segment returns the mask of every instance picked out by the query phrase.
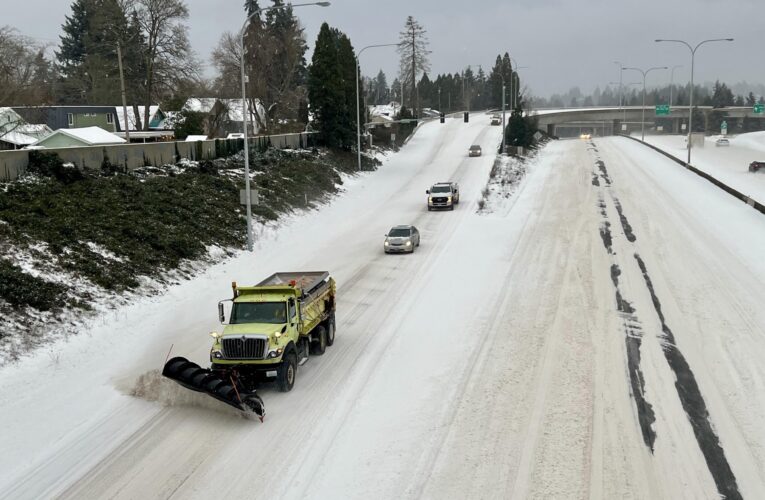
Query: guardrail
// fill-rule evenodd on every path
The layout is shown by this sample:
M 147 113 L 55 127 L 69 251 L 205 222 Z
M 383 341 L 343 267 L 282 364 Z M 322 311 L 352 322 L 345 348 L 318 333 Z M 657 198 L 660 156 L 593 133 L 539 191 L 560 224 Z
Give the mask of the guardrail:
M 243 139 L 216 139 L 211 140 L 187 142 L 182 141 L 126 144 L 43 149 L 37 151 L 57 154 L 64 163 L 71 163 L 82 169 L 100 169 L 105 160 L 128 171 L 149 165 L 156 166 L 175 163 L 180 158 L 199 161 L 224 157 L 239 151 L 243 148 Z M 263 149 L 270 147 L 285 149 L 295 149 L 312 146 L 312 136 L 316 132 L 302 132 L 298 133 L 250 137 L 250 147 Z M 0 151 L 0 181 L 13 181 L 25 173 L 29 163 L 29 154 L 31 150 Z
M 618 134 L 622 137 L 629 138 L 650 148 L 665 156 L 671 160 L 722 189 L 731 195 L 737 198 L 761 213 L 765 214 L 765 205 L 733 188 L 724 183 L 707 173 L 685 162 L 671 154 L 653 145 L 628 135 Z

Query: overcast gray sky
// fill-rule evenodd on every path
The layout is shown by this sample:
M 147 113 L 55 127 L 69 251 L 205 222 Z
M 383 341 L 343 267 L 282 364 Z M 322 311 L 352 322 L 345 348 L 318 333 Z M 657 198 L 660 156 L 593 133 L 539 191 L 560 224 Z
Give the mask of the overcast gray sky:
M 303 7 L 295 10 L 305 27 L 308 43 L 312 47 L 323 20 L 348 34 L 357 49 L 370 44 L 395 43 L 407 16 L 412 14 L 427 30 L 430 43 L 432 74 L 457 71 L 464 66 L 482 64 L 488 72 L 498 52 L 508 51 L 522 66 L 529 66 L 520 73 L 533 94 L 545 96 L 555 92 L 563 92 L 576 85 L 586 92 L 618 79 L 618 70 L 612 61 L 620 60 L 627 66 L 668 66 L 683 64 L 675 73 L 675 82 L 687 81 L 690 67 L 690 52 L 683 46 L 653 43 L 654 38 L 679 38 L 697 42 L 705 38 L 734 37 L 736 42 L 701 47 L 696 58 L 696 80 L 700 82 L 718 79 L 731 83 L 742 81 L 765 83 L 764 32 L 765 6 L 763 0 L 633 0 L 374 0 L 332 0 L 331 7 Z M 209 54 L 224 30 L 239 30 L 243 19 L 243 0 L 186 0 L 190 10 L 190 37 L 197 54 L 209 65 Z M 70 12 L 71 0 L 0 0 L 3 12 L 0 23 L 10 25 L 29 36 L 57 42 L 65 16 Z M 383 69 L 391 82 L 397 71 L 397 56 L 394 47 L 366 50 L 361 61 L 363 73 L 370 76 Z M 649 74 L 649 84 L 668 84 L 669 72 Z M 270 0 L 260 0 L 261 6 L 270 4 Z

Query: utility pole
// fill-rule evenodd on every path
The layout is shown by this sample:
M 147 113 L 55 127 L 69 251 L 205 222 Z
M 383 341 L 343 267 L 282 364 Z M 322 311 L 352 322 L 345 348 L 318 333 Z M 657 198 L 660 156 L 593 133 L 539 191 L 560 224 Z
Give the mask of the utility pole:
M 117 43 L 117 49 L 119 69 L 121 86 L 121 93 L 123 108 L 123 115 L 125 126 L 125 136 L 127 143 L 130 143 L 130 124 L 128 120 L 126 98 L 126 93 L 122 60 L 121 45 L 119 41 Z
M 503 80 L 502 89 L 502 149 L 501 154 L 504 155 L 506 151 L 506 126 L 505 122 L 506 118 L 505 109 L 505 90 L 506 86 Z

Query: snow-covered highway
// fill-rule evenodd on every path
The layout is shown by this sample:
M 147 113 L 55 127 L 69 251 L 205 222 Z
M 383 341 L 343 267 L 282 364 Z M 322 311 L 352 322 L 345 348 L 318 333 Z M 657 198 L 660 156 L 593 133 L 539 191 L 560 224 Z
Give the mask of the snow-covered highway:
M 765 498 L 765 258 L 765 217 L 659 154 L 627 138 L 552 142 L 532 161 L 508 211 L 476 214 L 501 135 L 485 115 L 473 114 L 469 125 L 455 119 L 424 124 L 409 143 L 374 173 L 348 180 L 346 192 L 329 205 L 263 234 L 253 255 L 243 254 L 167 291 L 102 318 L 87 331 L 0 371 L 0 498 L 713 498 Z M 200 363 L 206 362 L 219 299 L 230 295 L 230 282 L 253 283 L 277 270 L 329 270 L 338 282 L 338 330 L 335 345 L 300 368 L 293 392 L 261 391 L 268 412 L 264 423 L 243 418 L 224 404 L 169 383 L 157 375 L 170 348 Z M 414 255 L 384 255 L 382 237 L 395 224 L 415 224 L 421 231 L 422 245 Z M 454 212 L 427 212 L 425 191 L 434 181 L 459 181 L 462 201 Z M 484 157 L 467 158 L 468 146 L 480 143 Z

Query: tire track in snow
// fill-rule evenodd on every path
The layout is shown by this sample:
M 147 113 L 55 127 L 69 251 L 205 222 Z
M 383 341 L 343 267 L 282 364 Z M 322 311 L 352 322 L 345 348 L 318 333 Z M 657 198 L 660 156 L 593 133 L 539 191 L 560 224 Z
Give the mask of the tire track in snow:
M 632 304 L 623 297 L 619 282 L 621 270 L 615 260 L 611 227 L 607 214 L 607 206 L 600 192 L 598 205 L 603 221 L 599 230 L 601 238 L 611 260 L 610 274 L 615 291 L 615 298 L 625 335 L 625 345 L 627 356 L 627 365 L 632 398 L 635 402 L 640 427 L 644 443 L 653 454 L 656 434 L 653 428 L 656 418 L 652 405 L 645 399 L 645 380 L 641 368 L 641 356 L 640 349 L 642 342 L 642 327 Z M 604 177 L 608 179 L 607 171 L 603 161 L 599 160 L 596 164 Z M 622 215 L 621 209 L 619 210 L 620 218 Z
M 738 499 L 743 498 L 738 488 L 737 482 L 713 425 L 705 402 L 689 364 L 676 344 L 674 336 L 666 321 L 645 264 L 639 254 L 635 251 L 634 256 L 651 298 L 662 328 L 662 350 L 669 366 L 676 378 L 675 387 L 679 398 L 718 491 L 725 499 Z M 644 420 L 650 416 L 656 421 L 651 406 L 643 398 L 644 381 L 639 369 L 640 355 L 640 341 L 636 335 L 630 342 L 631 335 L 628 329 L 627 340 L 628 364 L 633 391 L 645 442 L 652 452 L 655 434 L 649 424 L 647 431 Z M 634 245 L 637 238 L 618 198 L 611 192 L 611 198 L 617 211 L 626 239 Z M 621 312 L 630 303 L 623 304 L 618 285 L 618 277 L 621 272 L 614 263 L 611 273 L 617 295 L 617 305 Z M 606 189 L 610 190 L 611 182 L 604 162 L 598 158 L 596 164 L 607 185 Z M 606 249 L 612 253 L 610 245 Z M 600 212 L 605 215 L 603 206 Z M 601 229 L 601 236 L 606 240 Z
M 637 252 L 634 256 L 640 268 L 651 297 L 662 327 L 662 349 L 669 365 L 676 377 L 675 387 L 683 407 L 690 422 L 700 448 L 704 456 L 719 493 L 729 500 L 744 498 L 739 491 L 735 476 L 728 462 L 716 432 L 713 427 L 705 402 L 689 364 L 676 344 L 674 336 L 666 321 L 645 264 Z

